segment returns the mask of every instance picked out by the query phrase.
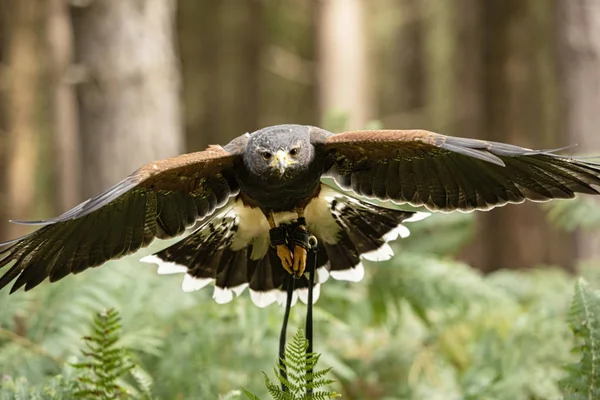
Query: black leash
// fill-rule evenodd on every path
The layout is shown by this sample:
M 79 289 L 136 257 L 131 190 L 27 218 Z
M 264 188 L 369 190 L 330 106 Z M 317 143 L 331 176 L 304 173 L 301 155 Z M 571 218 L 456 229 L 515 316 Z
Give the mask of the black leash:
M 291 308 L 292 296 L 294 289 L 295 284 L 295 280 L 290 274 L 287 280 L 287 289 L 286 306 L 282 325 L 280 334 L 279 347 L 279 359 L 281 360 L 285 359 L 285 353 L 286 335 L 288 322 Z M 287 374 L 286 367 L 280 360 L 280 372 L 283 378 L 287 379 Z M 287 387 L 282 383 L 282 391 L 287 391 Z
M 306 269 L 309 273 L 307 310 L 305 328 L 305 335 L 308 342 L 307 355 L 312 353 L 313 349 L 313 289 L 316 271 L 317 251 L 317 239 L 313 236 L 308 236 L 307 262 Z M 282 361 L 285 357 L 285 353 L 286 335 L 292 300 L 296 277 L 288 274 L 286 282 L 286 306 L 280 335 L 279 346 L 279 357 Z M 287 370 L 285 365 L 280 361 L 280 373 L 283 378 L 287 380 Z M 282 391 L 286 392 L 288 388 L 282 381 L 281 386 Z M 311 383 L 313 379 L 307 379 L 307 384 Z M 312 375 L 312 368 L 306 373 Z M 312 393 L 312 389 L 308 389 L 307 394 Z M 291 243 L 292 250 L 295 243 Z M 292 225 L 291 230 L 297 227 Z
M 309 279 L 308 296 L 307 312 L 306 316 L 305 329 L 306 338 L 308 342 L 308 346 L 306 352 L 308 357 L 313 357 L 312 352 L 313 354 L 313 289 L 316 272 L 317 258 L 317 253 L 318 249 L 316 239 L 316 237 L 309 251 L 310 253 L 307 259 L 307 264 L 312 260 L 311 265 L 307 265 L 307 269 L 311 270 Z M 307 372 L 307 376 L 312 376 L 313 370 L 311 367 Z M 310 386 L 312 379 L 308 377 L 307 382 L 307 386 Z M 313 392 L 310 387 L 307 391 L 307 395 Z

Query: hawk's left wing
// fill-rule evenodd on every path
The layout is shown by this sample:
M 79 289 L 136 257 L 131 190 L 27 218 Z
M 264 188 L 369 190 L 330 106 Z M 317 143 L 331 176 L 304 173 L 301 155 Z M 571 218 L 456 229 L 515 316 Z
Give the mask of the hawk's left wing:
M 333 177 L 341 187 L 352 190 L 360 195 L 425 207 L 431 210 L 448 211 L 486 210 L 509 203 L 520 203 L 527 199 L 534 201 L 546 201 L 557 198 L 573 198 L 576 192 L 599 195 L 600 177 L 600 164 L 585 161 L 556 154 L 550 151 L 538 151 L 502 143 L 446 136 L 422 130 L 368 130 L 345 132 L 327 137 L 321 145 L 331 152 L 328 166 L 324 175 Z
M 198 219 L 210 214 L 240 190 L 233 176 L 234 161 L 244 150 L 248 138 L 241 136 L 224 147 L 213 146 L 204 151 L 180 156 L 147 164 L 105 192 L 84 202 L 58 217 L 44 221 L 36 221 L 25 224 L 43 225 L 40 229 L 27 236 L 0 244 L 0 269 L 9 267 L 0 278 L 0 290 L 15 279 L 11 293 L 24 286 L 27 291 L 47 278 L 56 281 L 71 273 L 77 273 L 134 252 L 143 247 L 148 246 L 155 237 L 164 238 L 173 237 L 181 234 Z

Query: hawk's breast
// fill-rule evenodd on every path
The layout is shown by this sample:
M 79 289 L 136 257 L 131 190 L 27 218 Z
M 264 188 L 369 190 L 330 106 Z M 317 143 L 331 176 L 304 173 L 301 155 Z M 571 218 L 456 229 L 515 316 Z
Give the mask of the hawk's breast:
M 267 219 L 264 214 L 259 208 L 247 206 L 239 199 L 231 210 L 239 219 L 237 231 L 232 243 L 232 249 L 237 250 L 249 245 L 253 245 L 252 259 L 260 259 L 266 254 L 269 244 L 269 233 L 270 227 Z M 321 183 L 318 195 L 310 199 L 305 207 L 305 216 L 309 231 L 325 242 L 330 243 L 336 243 L 340 227 L 334 219 L 331 210 L 331 199 L 338 193 Z M 280 211 L 274 213 L 274 218 L 277 225 L 295 221 L 298 217 L 297 213 L 290 211 Z

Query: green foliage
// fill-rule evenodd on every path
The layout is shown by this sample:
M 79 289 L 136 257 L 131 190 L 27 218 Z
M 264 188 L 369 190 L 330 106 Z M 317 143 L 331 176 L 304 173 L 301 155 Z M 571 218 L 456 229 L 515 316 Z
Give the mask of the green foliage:
M 114 308 L 95 314 L 92 334 L 83 338 L 87 350 L 81 350 L 86 359 L 84 362 L 73 364 L 73 368 L 80 369 L 79 386 L 73 395 L 77 398 L 88 399 L 102 398 L 107 399 L 122 398 L 127 395 L 127 391 L 119 382 L 124 375 L 133 369 L 134 365 L 131 361 L 125 349 L 117 345 L 120 335 L 120 317 Z
M 42 388 L 37 387 L 29 382 L 26 378 L 22 377 L 15 379 L 9 376 L 5 376 L 0 384 L 0 399 L 5 400 L 62 400 L 71 398 L 77 387 L 74 380 L 67 379 L 63 376 L 59 375 L 48 380 Z
M 81 351 L 84 359 L 66 363 L 61 374 L 46 380 L 43 385 L 32 385 L 25 377 L 15 378 L 5 374 L 0 385 L 0 399 L 56 400 L 63 399 L 151 399 L 152 378 L 143 370 L 134 364 L 128 350 L 120 346 L 121 334 L 120 316 L 115 309 L 109 309 L 95 314 L 91 334 L 83 338 L 85 347 Z M 128 383 L 123 377 L 130 372 L 138 388 Z
M 576 342 L 566 322 L 574 279 L 560 270 L 548 268 L 524 271 L 501 271 L 486 277 L 448 257 L 469 234 L 470 216 L 456 214 L 409 225 L 412 237 L 392 244 L 397 256 L 385 263 L 364 263 L 367 275 L 360 284 L 329 280 L 322 287 L 321 296 L 315 308 L 315 350 L 321 354 L 319 365 L 331 369 L 332 389 L 354 399 L 435 399 L 552 400 L 562 397 L 557 382 L 565 376 L 564 366 L 577 361 L 571 350 Z M 138 397 L 147 396 L 140 383 L 149 383 L 154 398 L 186 400 L 217 398 L 219 393 L 230 393 L 221 399 L 233 399 L 237 388 L 244 387 L 259 398 L 271 397 L 257 371 L 269 371 L 277 349 L 282 307 L 256 308 L 245 293 L 226 306 L 212 302 L 210 288 L 192 294 L 180 292 L 181 276 L 156 276 L 155 269 L 130 258 L 27 292 L 10 295 L 0 291 L 0 369 L 7 377 L 3 388 L 20 384 L 25 391 L 40 393 L 58 374 L 71 383 L 75 372 L 64 368 L 71 355 L 78 354 L 82 336 L 88 334 L 91 314 L 97 309 L 115 307 L 121 311 L 123 331 L 117 346 L 128 348 L 141 373 L 132 370 L 122 387 L 137 388 Z M 302 327 L 305 309 L 300 303 L 293 308 L 290 324 Z M 600 285 L 597 264 L 582 272 L 592 285 Z M 436 248 L 436 254 L 423 255 L 428 248 Z
M 572 278 L 558 270 L 504 271 L 486 277 L 458 262 L 404 252 L 375 270 L 369 279 L 367 296 L 351 305 L 351 312 L 342 313 L 340 309 L 329 310 L 349 325 L 344 329 L 336 329 L 335 339 L 328 341 L 328 352 L 345 355 L 344 362 L 352 374 L 340 379 L 344 393 L 351 393 L 355 398 L 446 399 L 554 399 L 560 396 L 557 382 L 563 374 L 562 365 L 570 361 L 569 351 L 572 344 L 565 320 Z M 340 370 L 334 364 L 334 373 Z
M 245 396 L 250 400 L 260 400 L 259 397 L 247 390 L 248 389 L 242 388 L 242 391 Z
M 113 308 L 95 314 L 91 334 L 84 337 L 83 360 L 66 363 L 61 374 L 46 380 L 42 386 L 31 384 L 25 377 L 15 378 L 5 375 L 0 386 L 0 399 L 56 400 L 68 398 L 90 399 L 151 399 L 150 390 L 153 381 L 148 374 L 132 362 L 129 351 L 119 345 L 121 337 L 120 331 L 121 327 L 119 314 Z M 130 372 L 138 386 L 139 390 L 125 381 L 124 376 Z
M 580 358 L 579 362 L 572 364 L 568 366 L 568 376 L 560 382 L 565 400 L 594 399 L 600 398 L 600 298 L 596 292 L 591 291 L 583 279 L 579 279 L 575 287 L 575 294 L 573 298 L 569 315 L 569 321 L 573 332 L 578 342 L 573 350 Z
M 585 197 L 581 196 L 574 199 L 553 201 L 547 204 L 548 214 L 550 220 L 560 227 L 569 231 L 572 231 L 579 228 L 587 230 L 596 230 L 600 229 L 600 209 L 598 199 L 591 197 Z
M 320 400 L 342 397 L 337 393 L 326 390 L 319 390 L 335 382 L 325 377 L 332 370 L 329 368 L 315 371 L 320 355 L 313 353 L 306 353 L 308 346 L 308 342 L 304 336 L 303 330 L 299 327 L 291 343 L 286 346 L 283 358 L 279 360 L 278 364 L 274 369 L 274 373 L 280 384 L 286 386 L 287 390 L 283 391 L 278 384 L 271 381 L 269 377 L 265 373 L 265 384 L 272 398 L 278 400 L 307 400 L 311 399 Z M 259 398 L 244 388 L 243 391 L 247 398 L 251 400 L 256 400 Z M 286 377 L 281 372 L 282 368 L 286 369 Z

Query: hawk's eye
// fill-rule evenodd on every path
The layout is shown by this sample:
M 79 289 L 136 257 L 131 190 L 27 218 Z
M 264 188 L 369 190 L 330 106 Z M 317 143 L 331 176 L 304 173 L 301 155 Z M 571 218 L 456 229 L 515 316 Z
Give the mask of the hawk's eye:
M 298 153 L 298 148 L 292 148 L 289 152 L 290 155 L 292 156 L 296 156 Z
M 270 152 L 263 152 L 261 153 L 264 159 L 267 160 L 271 159 L 272 155 Z

